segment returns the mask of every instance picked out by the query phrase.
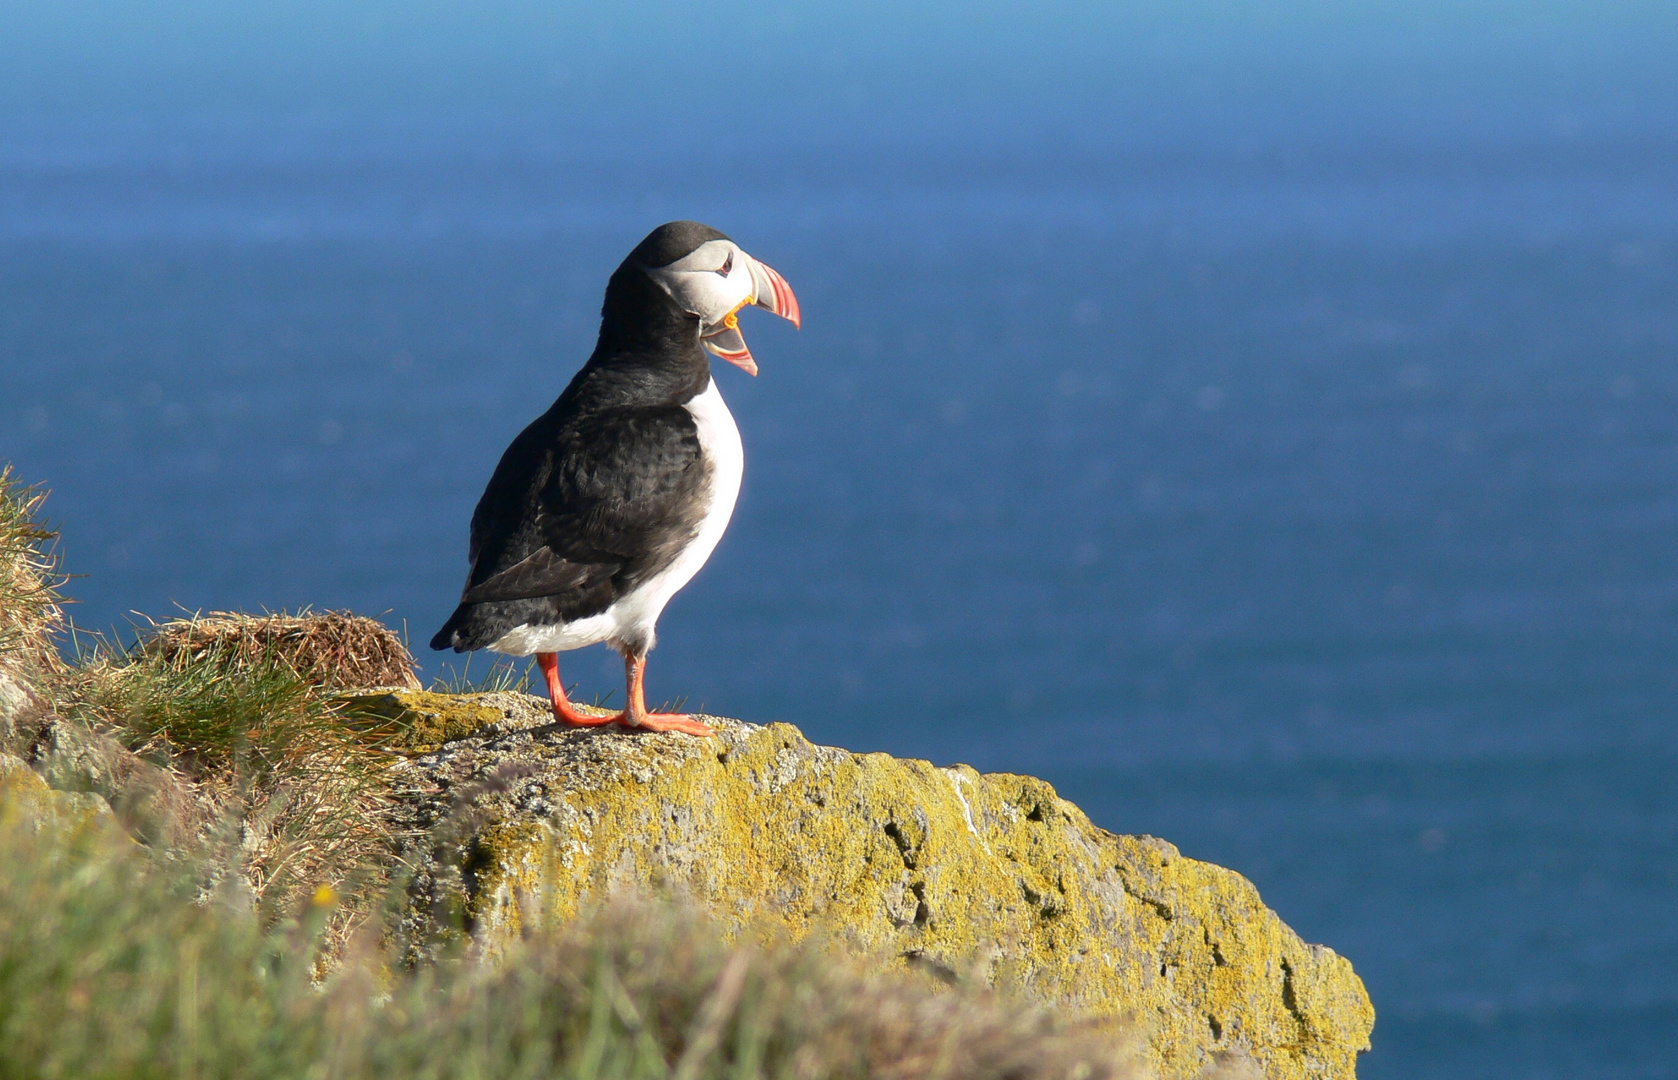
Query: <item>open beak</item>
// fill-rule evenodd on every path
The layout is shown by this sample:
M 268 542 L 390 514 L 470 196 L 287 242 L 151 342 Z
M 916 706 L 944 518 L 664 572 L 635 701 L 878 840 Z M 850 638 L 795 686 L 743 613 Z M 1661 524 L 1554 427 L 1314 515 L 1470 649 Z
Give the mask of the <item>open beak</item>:
M 766 309 L 792 322 L 796 328 L 801 327 L 801 310 L 793 290 L 780 274 L 765 264 L 746 256 L 747 267 L 750 271 L 754 285 L 754 296 L 747 302 Z M 715 355 L 734 364 L 754 376 L 758 374 L 758 368 L 746 345 L 738 326 L 738 308 L 724 318 L 715 329 L 701 338 L 702 344 Z

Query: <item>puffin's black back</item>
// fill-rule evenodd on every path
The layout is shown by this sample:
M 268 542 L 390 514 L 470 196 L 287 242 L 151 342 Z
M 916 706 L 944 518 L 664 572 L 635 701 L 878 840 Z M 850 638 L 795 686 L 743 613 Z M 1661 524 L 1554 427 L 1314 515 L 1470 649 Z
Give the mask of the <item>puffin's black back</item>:
M 710 384 L 709 358 L 698 341 L 698 317 L 683 311 L 644 271 L 677 261 L 705 242 L 728 237 L 709 226 L 680 220 L 657 227 L 623 261 L 608 281 L 597 348 L 551 408 L 522 431 L 503 455 L 472 517 L 471 569 L 460 605 L 430 644 L 459 651 L 487 647 L 519 625 L 546 626 L 594 615 L 670 564 L 697 532 L 705 508 L 701 495 L 709 479 L 695 423 L 683 406 Z

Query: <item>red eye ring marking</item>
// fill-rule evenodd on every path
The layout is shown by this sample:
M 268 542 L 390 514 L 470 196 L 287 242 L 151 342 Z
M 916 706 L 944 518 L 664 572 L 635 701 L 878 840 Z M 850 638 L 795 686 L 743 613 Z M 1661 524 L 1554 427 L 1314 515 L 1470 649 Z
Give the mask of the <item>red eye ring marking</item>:
M 716 272 L 721 275 L 726 277 L 731 272 L 733 263 L 733 254 L 731 250 L 727 256 L 724 263 Z

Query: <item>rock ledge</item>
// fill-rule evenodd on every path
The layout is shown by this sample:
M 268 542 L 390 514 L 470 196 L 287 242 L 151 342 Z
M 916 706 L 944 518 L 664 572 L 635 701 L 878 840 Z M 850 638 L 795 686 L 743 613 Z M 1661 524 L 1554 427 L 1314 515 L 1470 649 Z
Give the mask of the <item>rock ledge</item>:
M 422 859 L 415 910 L 463 909 L 480 940 L 491 950 L 536 917 L 566 917 L 617 890 L 656 888 L 687 894 L 736 931 L 765 918 L 784 924 L 794 937 L 820 930 L 861 950 L 893 954 L 937 972 L 988 964 L 988 974 L 1041 1000 L 1142 1024 L 1161 1080 L 1190 1080 L 1213 1064 L 1249 1060 L 1266 1078 L 1351 1077 L 1374 1023 L 1373 1007 L 1350 963 L 1326 947 L 1306 944 L 1264 905 L 1253 885 L 1235 872 L 1184 857 L 1165 840 L 1105 832 L 1041 780 L 813 745 L 789 724 L 759 726 L 706 717 L 721 730 L 715 739 L 554 727 L 544 700 L 517 694 L 441 695 L 395 691 L 361 698 L 360 704 L 413 728 L 412 754 L 400 769 L 415 827 L 465 821 L 461 845 Z

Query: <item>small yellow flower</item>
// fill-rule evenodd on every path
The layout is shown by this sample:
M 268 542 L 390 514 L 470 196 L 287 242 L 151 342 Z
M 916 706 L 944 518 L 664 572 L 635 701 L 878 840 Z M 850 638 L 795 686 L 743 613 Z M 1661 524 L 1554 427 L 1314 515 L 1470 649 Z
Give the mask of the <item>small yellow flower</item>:
M 323 908 L 335 905 L 338 899 L 336 891 L 328 885 L 322 885 L 313 893 L 312 902 L 315 907 Z

